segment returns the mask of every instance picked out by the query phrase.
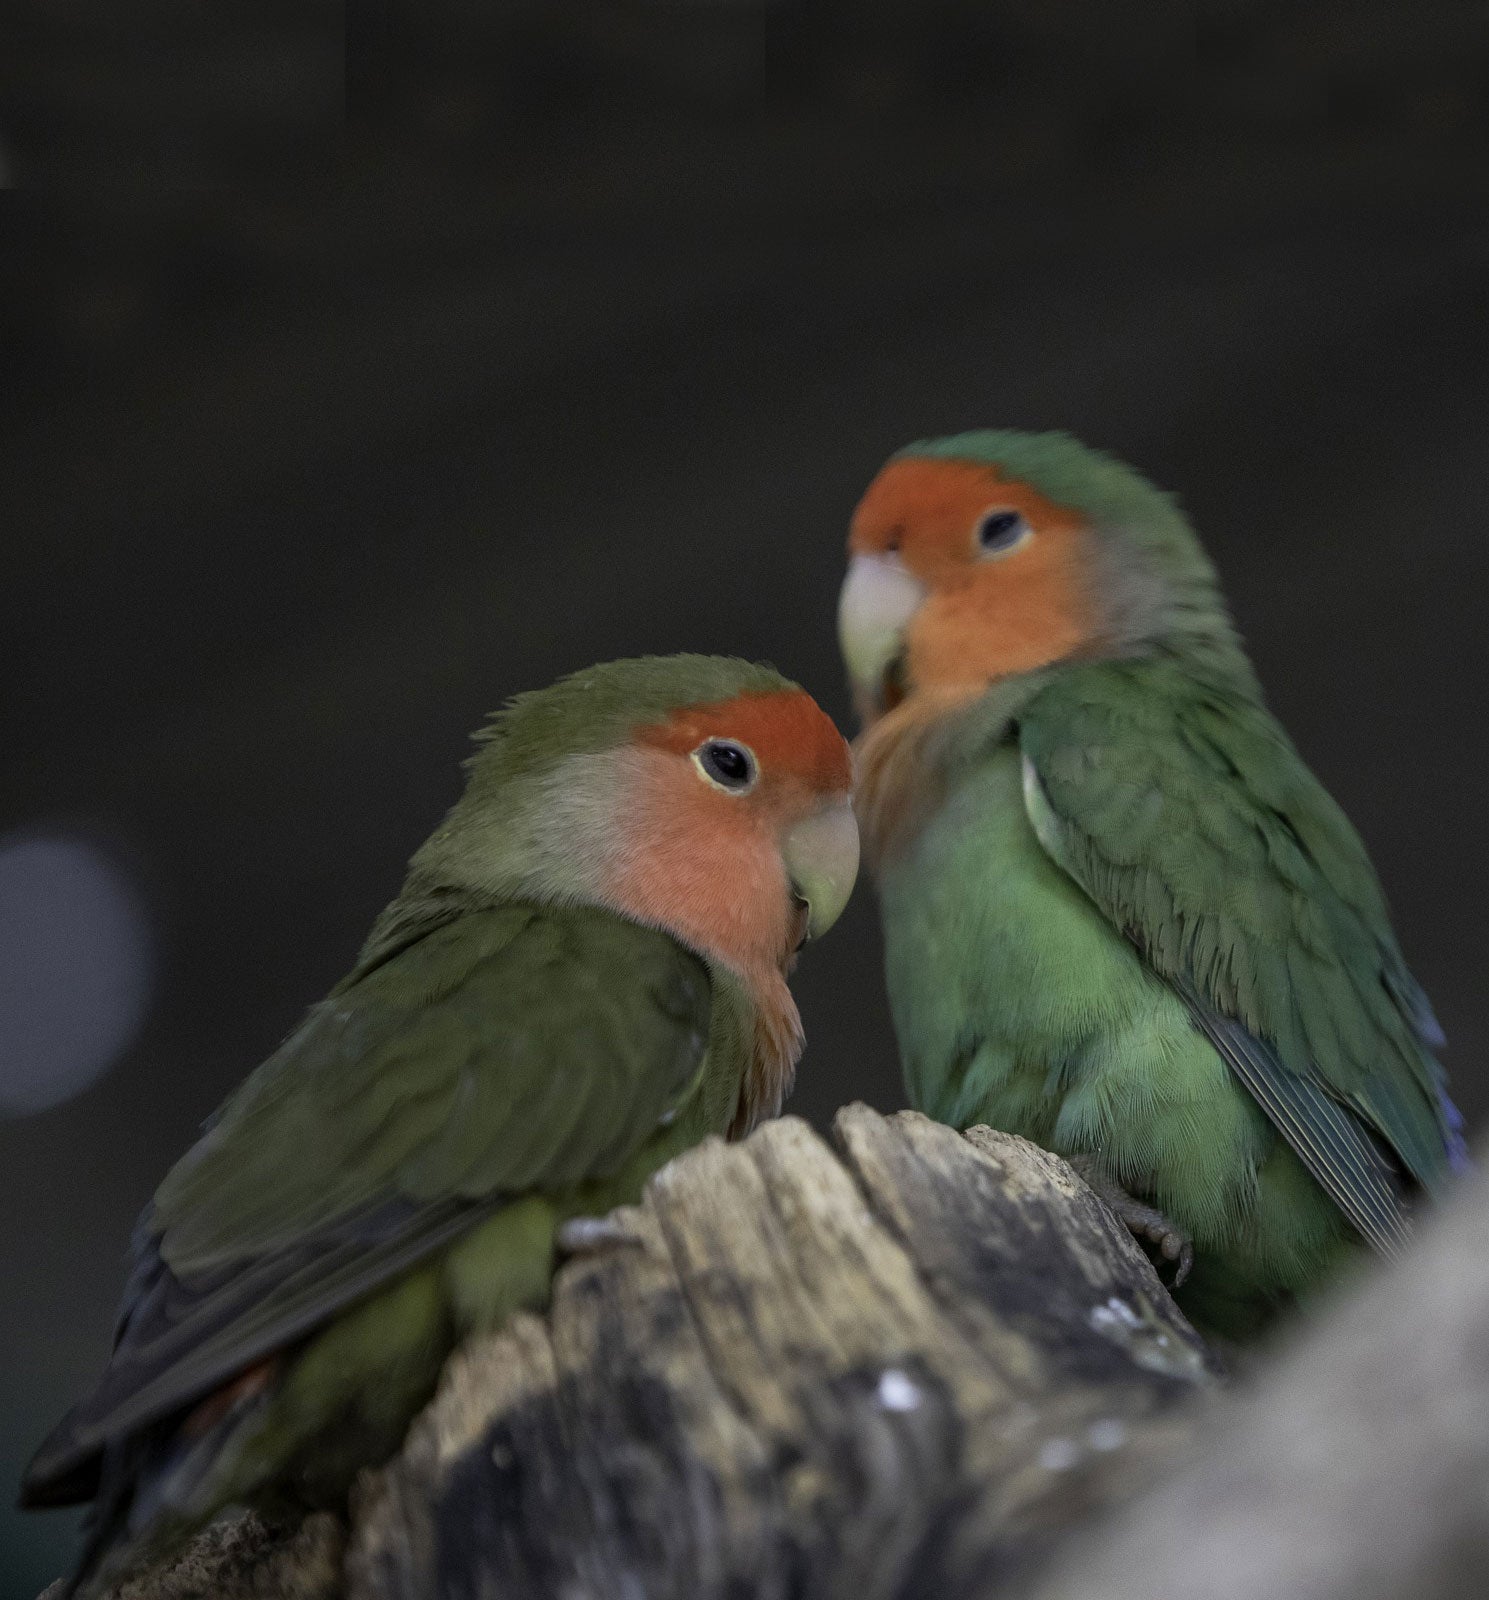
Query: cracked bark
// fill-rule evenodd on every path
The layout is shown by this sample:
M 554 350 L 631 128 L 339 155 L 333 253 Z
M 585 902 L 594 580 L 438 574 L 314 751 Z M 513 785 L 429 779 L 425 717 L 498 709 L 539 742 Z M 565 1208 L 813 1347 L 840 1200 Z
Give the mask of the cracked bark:
M 1025 1141 L 979 1128 L 964 1136 L 909 1112 L 886 1118 L 855 1105 L 838 1114 L 831 1147 L 799 1120 L 784 1117 L 737 1146 L 712 1140 L 657 1174 L 640 1206 L 616 1214 L 629 1240 L 567 1262 L 546 1315 L 525 1315 L 459 1351 L 399 1457 L 359 1488 L 341 1572 L 325 1526 L 295 1560 L 280 1536 L 247 1519 L 199 1540 L 183 1567 L 135 1583 L 127 1600 L 292 1593 L 300 1600 L 411 1600 L 417 1596 L 723 1596 L 971 1594 L 1027 1569 L 1071 1523 L 1128 1498 L 1194 1429 L 1197 1400 L 1211 1388 L 1215 1369 L 1132 1238 L 1061 1161 Z
M 431 1597 L 830 1597 L 874 1600 L 1035 1594 L 1042 1600 L 1149 1600 L 1154 1595 L 1448 1597 L 1489 1558 L 1489 1268 L 1482 1245 L 1489 1186 L 1470 1188 L 1402 1266 L 1378 1277 L 1236 1395 L 1217 1394 L 1214 1365 L 1130 1236 L 1063 1162 L 1022 1140 L 980 1128 L 963 1136 L 908 1112 L 885 1118 L 857 1105 L 838 1114 L 831 1147 L 795 1118 L 772 1122 L 740 1146 L 709 1142 L 656 1176 L 641 1206 L 618 1214 L 627 1240 L 567 1263 L 545 1316 L 524 1316 L 458 1352 L 398 1458 L 359 1487 L 346 1534 L 326 1517 L 277 1534 L 248 1518 L 208 1533 L 172 1571 L 137 1581 L 119 1599 L 427 1600 Z
M 968 1138 L 909 1113 L 887 1119 L 853 1106 L 836 1120 L 837 1154 L 795 1118 L 772 1123 L 740 1147 L 711 1142 L 661 1173 L 624 1224 L 635 1243 L 568 1266 L 546 1319 L 526 1318 L 459 1355 L 400 1458 L 364 1495 L 349 1561 L 349 1593 L 395 1600 L 438 1594 L 714 1596 L 963 1594 L 1024 1568 L 1068 1522 L 1131 1494 L 1193 1425 L 1184 1402 L 1209 1385 L 1206 1356 L 1133 1241 L 1057 1159 L 1020 1140 L 978 1129 Z

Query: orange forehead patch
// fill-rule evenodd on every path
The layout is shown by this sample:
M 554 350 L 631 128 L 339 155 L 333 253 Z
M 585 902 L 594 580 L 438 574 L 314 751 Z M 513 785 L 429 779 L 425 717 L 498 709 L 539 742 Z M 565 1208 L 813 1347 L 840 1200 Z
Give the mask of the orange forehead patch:
M 910 570 L 932 583 L 979 559 L 973 532 L 982 514 L 994 506 L 1017 510 L 1045 535 L 1071 533 L 1085 525 L 1080 514 L 1046 497 L 1025 483 L 1005 476 L 996 466 L 951 459 L 908 457 L 891 461 L 872 482 L 852 517 L 848 544 L 851 553 L 880 554 L 897 550 Z
M 1078 654 L 1093 645 L 1101 625 L 1091 587 L 1087 523 L 1081 514 L 989 465 L 959 460 L 909 457 L 889 462 L 870 486 L 853 517 L 848 544 L 851 555 L 880 556 L 893 552 L 909 572 L 926 586 L 929 595 L 907 628 L 904 662 L 912 688 L 979 686 Z M 1033 530 L 1030 539 L 999 556 L 988 558 L 979 547 L 976 530 L 984 514 L 994 508 L 1020 511 Z
M 802 690 L 744 694 L 724 701 L 680 708 L 664 723 L 641 730 L 638 741 L 684 755 L 711 737 L 736 739 L 754 750 L 765 777 L 792 775 L 814 792 L 823 794 L 846 793 L 852 785 L 851 753 L 843 736 L 815 701 Z

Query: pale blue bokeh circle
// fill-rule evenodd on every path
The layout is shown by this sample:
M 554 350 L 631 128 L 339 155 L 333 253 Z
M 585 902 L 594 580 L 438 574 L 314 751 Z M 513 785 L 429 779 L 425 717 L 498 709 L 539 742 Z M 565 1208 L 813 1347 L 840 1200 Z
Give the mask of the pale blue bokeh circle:
M 83 835 L 32 832 L 0 838 L 0 1116 L 20 1116 L 44 1110 L 77 1095 L 109 1070 L 130 1047 L 148 1010 L 153 982 L 153 942 L 146 900 L 121 867 Z

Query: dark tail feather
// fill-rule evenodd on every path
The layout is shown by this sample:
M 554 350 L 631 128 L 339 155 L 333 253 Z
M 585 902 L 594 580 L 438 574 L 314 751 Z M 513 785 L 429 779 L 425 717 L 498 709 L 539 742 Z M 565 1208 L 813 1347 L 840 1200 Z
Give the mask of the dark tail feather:
M 195 1412 L 176 1416 L 104 1449 L 97 1491 L 84 1531 L 84 1545 L 76 1567 L 64 1586 L 60 1600 L 88 1600 L 145 1566 L 165 1557 L 224 1508 L 213 1487 L 214 1468 L 242 1424 L 267 1404 L 267 1393 L 255 1388 L 213 1414 L 208 1426 L 195 1425 Z
M 103 1453 L 94 1498 L 83 1528 L 83 1547 L 73 1571 L 64 1582 L 61 1600 L 72 1600 L 73 1596 L 104 1585 L 95 1582 L 117 1569 L 111 1555 L 128 1537 L 135 1482 L 148 1468 L 149 1461 L 159 1443 L 147 1433 L 123 1441 Z

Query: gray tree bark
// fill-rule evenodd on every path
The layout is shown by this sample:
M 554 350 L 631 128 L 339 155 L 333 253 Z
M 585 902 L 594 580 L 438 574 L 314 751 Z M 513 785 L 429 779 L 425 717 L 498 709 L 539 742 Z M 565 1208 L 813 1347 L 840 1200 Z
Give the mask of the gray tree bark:
M 1410 1257 L 1348 1294 L 1274 1364 L 1260 1367 L 1201 1428 L 1195 1449 L 1138 1508 L 1071 1550 L 1031 1595 L 1031 1600 L 1142 1600 L 1191 1594 L 1211 1600 L 1467 1600 L 1489 1594 L 1489 1174 L 1481 1174 L 1428 1224 Z
M 964 1136 L 909 1112 L 885 1118 L 857 1105 L 838 1114 L 831 1147 L 795 1118 L 773 1122 L 736 1147 L 710 1141 L 657 1175 L 640 1206 L 616 1214 L 622 1238 L 565 1264 L 545 1316 L 523 1316 L 459 1352 L 397 1459 L 362 1483 L 346 1530 L 327 1516 L 281 1531 L 247 1518 L 208 1531 L 176 1566 L 126 1586 L 119 1599 L 431 1600 L 467 1596 L 720 1600 L 740 1596 L 898 1600 L 1038 1594 L 1039 1600 L 1133 1600 L 1193 1594 L 1421 1600 L 1479 1592 L 1489 1557 L 1489 1191 L 1480 1182 L 1425 1236 L 1411 1259 L 1326 1315 L 1297 1350 L 1222 1397 L 1215 1362 L 1176 1309 L 1140 1248 L 1064 1162 L 1024 1141 L 979 1127 Z

